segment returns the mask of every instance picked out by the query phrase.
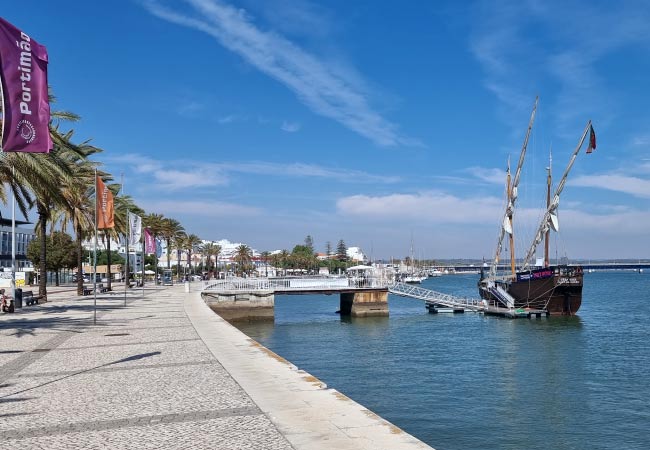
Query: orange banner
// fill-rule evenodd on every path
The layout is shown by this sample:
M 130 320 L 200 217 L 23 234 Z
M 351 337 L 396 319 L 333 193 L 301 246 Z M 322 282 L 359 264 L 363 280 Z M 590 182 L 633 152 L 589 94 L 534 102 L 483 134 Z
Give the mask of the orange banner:
M 96 176 L 96 188 L 97 228 L 101 229 L 114 228 L 114 204 L 112 192 L 109 190 L 99 176 Z

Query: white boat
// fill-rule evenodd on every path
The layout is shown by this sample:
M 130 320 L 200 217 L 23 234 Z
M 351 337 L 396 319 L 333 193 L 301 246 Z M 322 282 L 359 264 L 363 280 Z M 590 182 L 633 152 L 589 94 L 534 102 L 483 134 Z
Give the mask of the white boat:
M 405 283 L 414 284 L 420 284 L 426 278 L 415 275 L 410 275 L 405 277 L 401 280 Z

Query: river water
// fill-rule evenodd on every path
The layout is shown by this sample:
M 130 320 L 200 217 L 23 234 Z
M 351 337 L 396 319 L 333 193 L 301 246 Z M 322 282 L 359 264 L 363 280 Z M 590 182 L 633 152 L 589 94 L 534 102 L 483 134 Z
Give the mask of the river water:
M 582 306 L 577 317 L 511 320 L 472 313 L 452 315 L 427 313 L 421 301 L 390 295 L 389 300 L 390 318 L 345 319 L 334 313 L 339 307 L 339 295 L 277 296 L 275 306 L 275 323 L 238 325 L 241 330 L 278 354 L 435 448 L 441 450 L 468 449 L 650 449 L 650 274 L 629 272 L 599 272 L 585 274 Z M 458 295 L 476 297 L 477 275 L 446 275 L 424 281 L 422 287 Z

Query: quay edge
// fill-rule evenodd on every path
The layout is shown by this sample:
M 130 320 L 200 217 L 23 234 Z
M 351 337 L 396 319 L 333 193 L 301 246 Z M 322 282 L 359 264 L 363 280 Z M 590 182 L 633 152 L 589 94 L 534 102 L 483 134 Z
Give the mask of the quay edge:
M 431 449 L 431 447 L 334 389 L 329 388 L 317 378 L 293 365 L 247 336 L 211 310 L 197 291 L 185 295 L 184 310 L 197 332 L 212 354 L 268 417 L 296 450 L 311 449 L 353 449 L 394 450 Z

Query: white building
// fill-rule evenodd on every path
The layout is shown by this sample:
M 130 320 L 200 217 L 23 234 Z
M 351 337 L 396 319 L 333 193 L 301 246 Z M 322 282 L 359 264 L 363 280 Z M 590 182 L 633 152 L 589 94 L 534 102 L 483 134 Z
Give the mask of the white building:
M 364 254 L 360 247 L 348 247 L 346 253 L 349 259 L 356 262 L 363 263 L 367 262 L 368 260 L 367 256 Z

